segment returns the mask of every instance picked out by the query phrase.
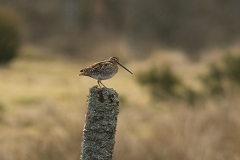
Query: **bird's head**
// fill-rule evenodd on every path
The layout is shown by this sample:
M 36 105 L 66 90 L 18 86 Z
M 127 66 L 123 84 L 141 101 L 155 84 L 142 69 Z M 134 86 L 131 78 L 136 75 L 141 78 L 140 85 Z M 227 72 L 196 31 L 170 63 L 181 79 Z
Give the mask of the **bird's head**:
M 130 71 L 120 63 L 118 58 L 116 57 L 110 57 L 109 60 L 114 63 L 116 63 L 122 67 L 130 73 L 132 74 L 134 74 Z
M 110 57 L 109 60 L 115 63 L 115 62 L 118 63 L 119 63 L 119 59 L 116 57 Z

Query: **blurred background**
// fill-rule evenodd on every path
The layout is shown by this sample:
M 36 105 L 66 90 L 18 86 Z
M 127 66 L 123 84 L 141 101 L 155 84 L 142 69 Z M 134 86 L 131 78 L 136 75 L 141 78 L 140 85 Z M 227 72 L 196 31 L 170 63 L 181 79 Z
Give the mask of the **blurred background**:
M 103 82 L 107 87 L 115 89 L 119 93 L 120 105 L 113 160 L 137 160 L 141 159 L 152 160 L 198 160 L 202 159 L 217 160 L 224 160 L 229 159 L 240 160 L 240 73 L 240 1 L 236 0 L 208 0 L 198 1 L 182 0 L 174 2 L 165 0 L 151 0 L 147 1 L 137 0 L 128 1 L 124 0 L 50 0 L 0 0 L 0 143 L 0 160 L 15 160 L 42 159 L 53 160 L 78 159 L 80 154 L 86 104 L 89 88 L 97 84 L 96 80 L 86 77 L 76 77 L 80 69 L 86 67 L 99 60 L 107 59 L 111 56 L 118 56 L 121 63 L 135 74 L 131 75 L 122 68 L 118 74 L 109 80 Z

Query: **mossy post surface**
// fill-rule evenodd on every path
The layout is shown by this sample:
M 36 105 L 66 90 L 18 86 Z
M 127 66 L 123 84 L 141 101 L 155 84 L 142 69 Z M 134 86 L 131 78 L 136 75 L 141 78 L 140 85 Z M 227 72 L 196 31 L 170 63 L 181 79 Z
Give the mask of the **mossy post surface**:
M 115 141 L 115 136 L 117 121 L 117 116 L 119 112 L 119 107 L 118 109 L 119 104 L 118 95 L 116 91 L 112 89 L 108 88 L 101 88 L 101 89 L 96 86 L 90 88 L 90 93 L 89 93 L 87 106 L 85 118 L 85 124 L 83 132 L 82 150 L 80 160 L 111 160 L 113 153 Z

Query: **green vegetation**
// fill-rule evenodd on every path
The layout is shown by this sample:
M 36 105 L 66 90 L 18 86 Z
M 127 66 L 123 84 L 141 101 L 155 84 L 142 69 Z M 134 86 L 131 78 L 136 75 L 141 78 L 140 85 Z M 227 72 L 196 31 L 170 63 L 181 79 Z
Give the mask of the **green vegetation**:
M 212 63 L 209 67 L 209 71 L 206 75 L 202 75 L 200 78 L 202 82 L 204 87 L 208 94 L 213 95 L 221 95 L 225 93 L 227 89 L 228 91 L 230 88 L 235 86 L 235 87 L 240 85 L 240 54 L 236 54 L 236 55 L 229 53 L 227 53 L 222 59 L 221 65 L 219 65 L 215 62 Z M 229 88 L 225 88 L 227 87 L 223 85 L 226 84 L 227 84 Z
M 20 32 L 19 27 L 20 27 L 18 23 L 19 22 L 18 15 L 12 10 L 8 8 L 5 8 L 0 6 L 0 64 L 5 64 L 12 60 L 12 59 L 16 57 L 17 53 L 20 43 Z
M 142 85 L 146 85 L 150 87 L 152 97 L 156 100 L 169 100 L 169 98 L 179 99 L 182 100 L 186 101 L 190 104 L 194 104 L 197 99 L 199 95 L 196 92 L 185 85 L 183 83 L 181 78 L 177 76 L 175 72 L 168 66 L 164 66 L 163 69 L 153 68 L 152 68 L 145 72 L 142 72 L 138 73 L 137 77 L 137 81 Z
M 152 95 L 157 99 L 166 97 L 167 96 L 177 96 L 176 92 L 176 88 L 182 85 L 180 80 L 173 72 L 170 68 L 169 66 L 168 66 L 161 70 L 156 68 L 151 68 L 149 71 L 145 72 L 140 72 L 137 76 L 137 80 L 140 84 L 144 85 L 148 85 L 150 86 Z
M 240 54 L 236 55 L 231 55 L 230 53 L 225 57 L 224 58 L 225 67 L 224 69 L 226 78 L 230 78 L 228 79 L 240 85 Z
M 197 75 L 197 76 L 203 87 L 202 91 L 198 91 L 198 92 L 194 90 L 189 86 L 183 83 L 183 77 L 179 77 L 169 66 L 163 66 L 161 70 L 161 68 L 151 68 L 147 71 L 143 72 L 139 72 L 137 76 L 137 81 L 142 85 L 146 85 L 150 87 L 150 91 L 153 98 L 159 100 L 169 100 L 169 96 L 171 98 L 180 99 L 189 103 L 190 104 L 194 104 L 198 100 L 207 100 L 209 96 L 221 96 L 227 92 L 233 87 L 240 85 L 240 55 L 238 54 L 235 55 L 228 53 L 222 59 L 219 65 L 218 62 L 213 62 L 209 65 L 207 74 Z
M 211 95 L 219 95 L 223 93 L 224 91 L 222 84 L 223 78 L 223 73 L 221 69 L 216 66 L 216 64 L 211 64 L 209 67 L 209 72 L 207 74 L 200 76 L 200 78 L 207 93 Z
M 1 124 L 4 119 L 5 106 L 4 108 L 4 106 L 1 102 L 0 100 L 0 122 Z

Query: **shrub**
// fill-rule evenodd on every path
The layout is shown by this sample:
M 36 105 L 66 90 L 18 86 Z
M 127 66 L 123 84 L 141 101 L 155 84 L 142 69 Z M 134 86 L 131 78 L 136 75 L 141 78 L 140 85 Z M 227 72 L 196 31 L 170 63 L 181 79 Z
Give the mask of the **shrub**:
M 4 118 L 5 111 L 5 107 L 0 101 L 0 123 L 3 122 Z
M 218 66 L 215 64 L 211 64 L 209 67 L 209 72 L 207 74 L 200 77 L 202 83 L 205 88 L 205 90 L 209 93 L 207 94 L 214 95 L 219 95 L 223 93 L 224 92 L 222 82 L 224 78 L 224 73 L 222 69 Z
M 176 92 L 176 88 L 180 85 L 181 85 L 181 81 L 173 72 L 170 68 L 171 67 L 165 67 L 164 69 L 160 70 L 156 68 L 153 68 L 146 72 L 142 72 L 137 75 L 137 81 L 141 84 L 150 86 L 151 92 L 154 98 L 165 98 L 171 96 L 177 96 Z
M 200 77 L 202 83 L 208 93 L 212 95 L 220 95 L 224 93 L 226 88 L 224 90 L 223 83 L 227 82 L 229 84 L 234 84 L 234 86 L 236 86 L 236 84 L 240 85 L 240 55 L 234 55 L 230 53 L 228 53 L 227 56 L 223 57 L 221 67 L 215 63 L 212 63 L 209 68 L 209 73 Z
M 238 84 L 240 84 L 240 55 L 234 55 L 228 54 L 230 55 L 226 56 L 224 60 L 225 64 L 225 75 L 232 81 Z
M 4 7 L 0 7 L 0 64 L 5 64 L 7 63 L 15 57 L 16 57 L 17 51 L 19 47 L 20 43 L 20 36 L 19 23 L 19 19 L 17 15 L 14 11 L 9 8 Z
M 195 104 L 195 102 L 202 96 L 198 92 L 190 88 L 182 82 L 181 78 L 177 76 L 169 66 L 167 66 L 162 69 L 154 68 L 149 69 L 149 71 L 143 72 L 138 73 L 137 78 L 137 80 L 140 84 L 149 86 L 150 88 L 151 93 L 152 97 L 156 100 L 163 99 L 168 100 L 173 98 L 177 100 L 183 101 L 189 104 L 190 106 Z

